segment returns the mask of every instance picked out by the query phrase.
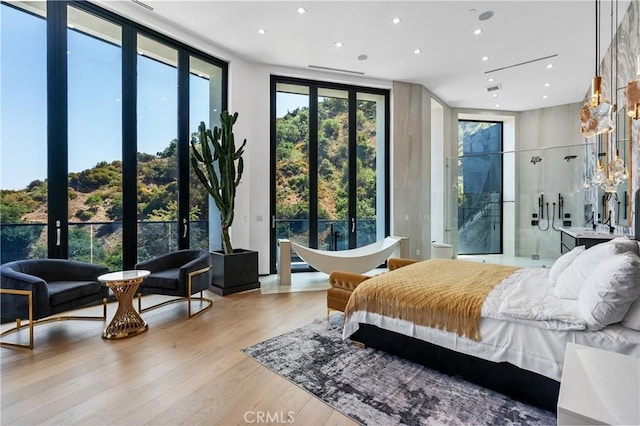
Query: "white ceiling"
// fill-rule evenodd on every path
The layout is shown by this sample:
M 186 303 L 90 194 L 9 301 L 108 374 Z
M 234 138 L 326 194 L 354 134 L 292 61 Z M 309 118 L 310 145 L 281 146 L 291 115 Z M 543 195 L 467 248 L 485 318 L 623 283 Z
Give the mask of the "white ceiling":
M 365 77 L 422 84 L 451 107 L 520 111 L 583 101 L 595 72 L 595 1 L 570 0 L 560 1 L 295 1 L 192 1 L 142 0 L 153 9 L 153 13 L 136 4 L 143 14 L 154 15 L 251 62 L 306 69 L 311 65 L 364 73 Z M 611 28 L 611 0 L 601 2 L 601 53 L 603 57 L 609 44 Z M 537 61 L 488 74 L 487 71 L 533 60 L 557 54 L 549 60 Z M 618 1 L 618 20 L 622 20 L 630 1 Z M 485 89 L 492 84 L 501 84 L 497 99 Z M 491 20 L 479 21 L 479 15 L 487 11 L 495 12 Z M 295 9 L 304 6 L 309 11 L 301 16 Z M 477 37 L 472 31 L 480 27 L 484 32 Z M 390 21 L 400 16 L 402 23 L 395 25 Z M 340 48 L 333 46 L 337 40 L 345 44 Z M 268 31 L 263 35 L 257 34 L 260 27 Z M 368 59 L 359 61 L 358 55 L 367 55 Z M 417 47 L 423 51 L 418 55 L 412 53 Z M 480 58 L 485 55 L 490 58 L 485 63 Z M 495 83 L 488 82 L 489 76 L 495 77 Z M 117 4 L 111 3 L 111 9 L 118 9 Z M 553 63 L 553 68 L 547 69 L 547 63 Z

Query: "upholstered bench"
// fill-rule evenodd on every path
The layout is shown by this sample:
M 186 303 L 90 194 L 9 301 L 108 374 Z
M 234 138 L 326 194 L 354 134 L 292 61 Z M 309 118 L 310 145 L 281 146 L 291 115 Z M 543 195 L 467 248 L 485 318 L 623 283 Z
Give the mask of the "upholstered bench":
M 330 275 L 329 280 L 331 288 L 327 290 L 327 314 L 332 310 L 344 311 L 351 294 L 359 284 L 371 277 L 366 275 L 359 274 L 342 271 L 333 271 Z M 389 258 L 387 262 L 388 269 L 391 271 L 419 261 L 413 259 L 393 258 Z

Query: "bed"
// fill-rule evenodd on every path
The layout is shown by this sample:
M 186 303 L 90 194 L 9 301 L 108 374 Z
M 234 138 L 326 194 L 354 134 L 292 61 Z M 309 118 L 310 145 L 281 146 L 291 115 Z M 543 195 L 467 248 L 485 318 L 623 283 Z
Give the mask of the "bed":
M 426 310 L 425 305 L 411 310 L 394 296 L 381 293 L 381 289 L 392 288 L 394 292 L 403 293 L 402 286 L 409 286 L 409 298 L 415 297 L 417 290 L 405 282 L 411 277 L 438 276 L 437 267 L 452 270 L 462 276 L 467 262 L 456 260 L 438 260 L 419 262 L 362 282 L 353 292 L 346 307 L 343 337 L 391 353 L 468 380 L 520 400 L 556 412 L 566 342 L 572 342 L 640 357 L 640 241 L 617 238 L 586 250 L 577 248 L 558 259 L 552 268 L 502 270 L 496 274 L 478 311 L 476 320 L 454 318 L 450 320 L 434 319 L 432 315 L 414 314 Z M 619 284 L 623 286 L 613 292 L 604 288 L 612 283 Z M 613 312 L 600 312 L 611 300 L 614 306 Z M 394 312 L 388 305 L 402 306 L 401 313 Z M 636 230 L 640 229 L 638 224 L 640 213 L 636 213 Z M 470 269 L 469 275 L 486 273 Z M 461 310 L 466 312 L 472 310 L 465 306 Z M 636 192 L 636 207 L 640 204 Z M 609 300 L 598 300 L 599 296 Z

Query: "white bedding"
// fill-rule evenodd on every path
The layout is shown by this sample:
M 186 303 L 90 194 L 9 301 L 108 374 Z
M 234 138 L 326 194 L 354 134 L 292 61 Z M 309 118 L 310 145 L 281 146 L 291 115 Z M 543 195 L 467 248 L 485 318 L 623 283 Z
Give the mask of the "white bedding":
M 558 299 L 548 293 L 548 269 L 520 269 L 493 289 L 489 294 L 482 308 L 482 317 L 479 324 L 482 340 L 477 342 L 450 332 L 423 326 L 418 326 L 410 322 L 363 311 L 354 312 L 344 325 L 343 338 L 349 338 L 359 327 L 361 322 L 419 339 L 460 352 L 496 362 L 507 362 L 524 369 L 532 371 L 558 381 L 561 377 L 566 342 L 572 342 L 640 357 L 640 332 L 615 324 L 598 331 L 588 331 L 577 309 L 576 301 Z M 516 291 L 521 291 L 517 297 L 513 295 Z M 506 299 L 511 294 L 512 300 Z

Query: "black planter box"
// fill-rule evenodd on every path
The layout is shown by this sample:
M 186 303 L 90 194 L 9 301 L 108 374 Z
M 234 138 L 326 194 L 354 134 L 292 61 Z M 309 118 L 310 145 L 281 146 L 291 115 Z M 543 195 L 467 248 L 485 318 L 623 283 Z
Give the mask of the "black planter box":
M 217 251 L 211 252 L 212 261 L 211 280 L 212 278 L 211 288 L 214 293 L 224 296 L 230 294 L 260 288 L 260 283 L 258 280 L 258 251 L 239 249 L 235 249 L 232 254 L 225 255 L 223 251 Z

